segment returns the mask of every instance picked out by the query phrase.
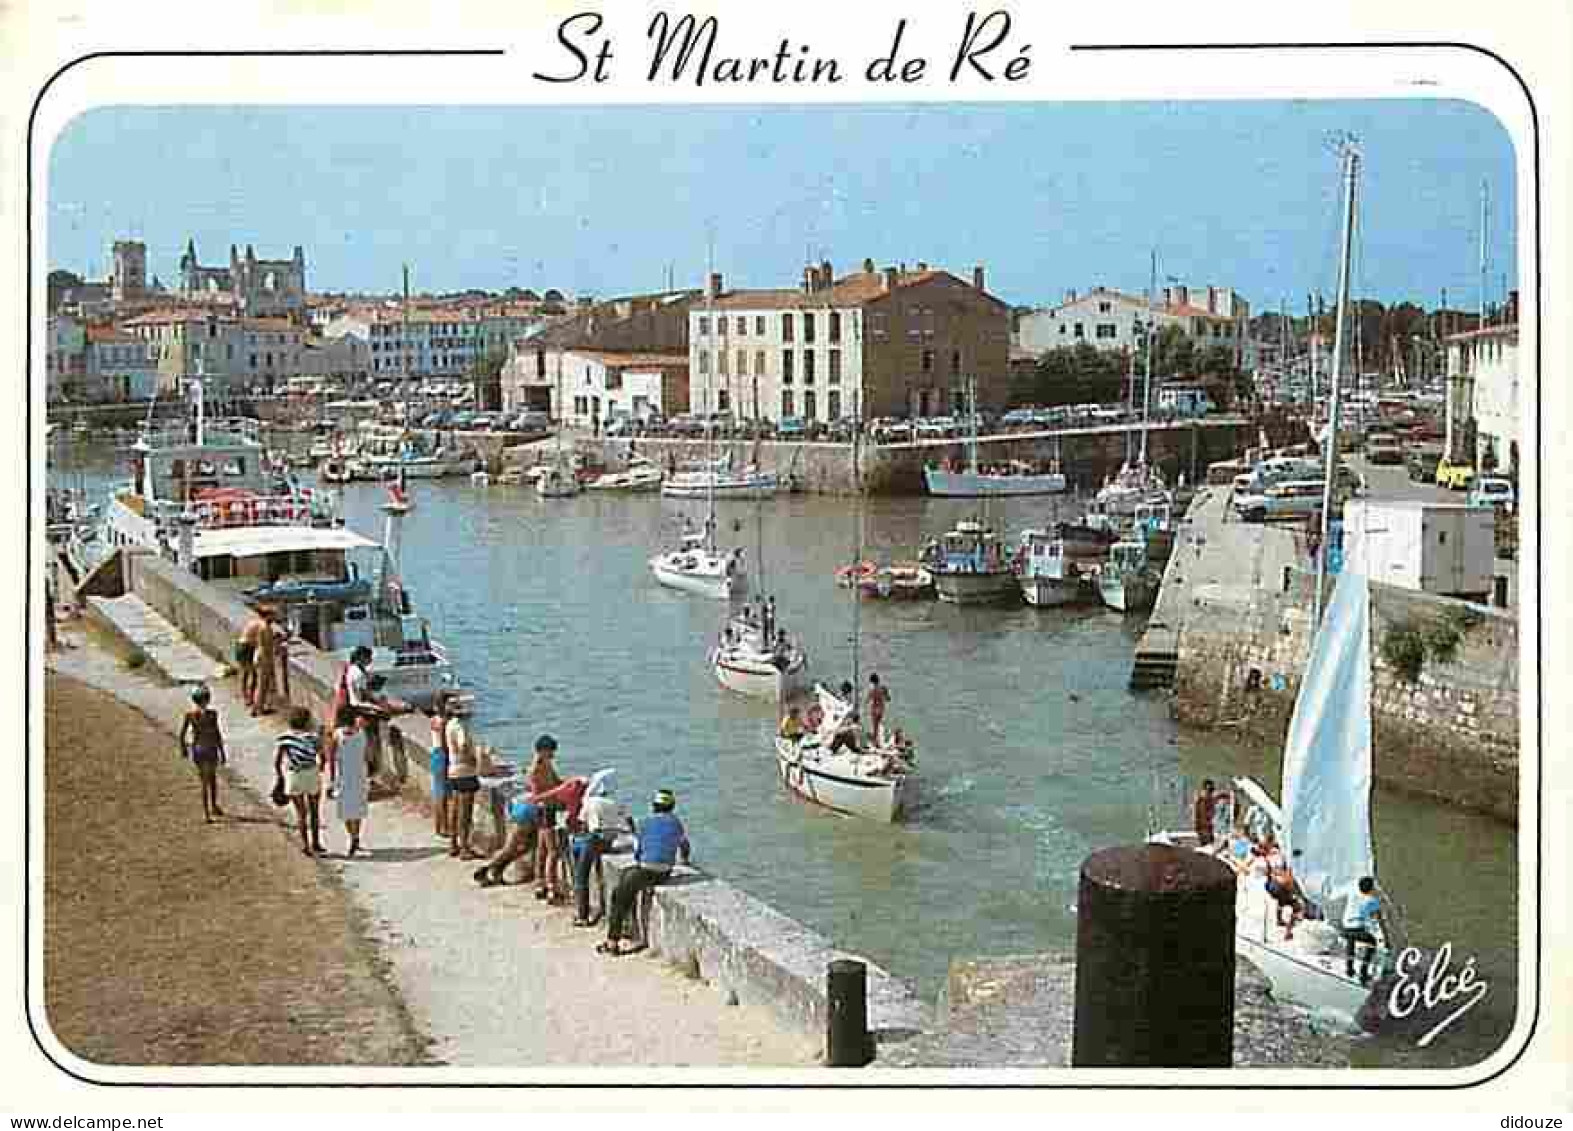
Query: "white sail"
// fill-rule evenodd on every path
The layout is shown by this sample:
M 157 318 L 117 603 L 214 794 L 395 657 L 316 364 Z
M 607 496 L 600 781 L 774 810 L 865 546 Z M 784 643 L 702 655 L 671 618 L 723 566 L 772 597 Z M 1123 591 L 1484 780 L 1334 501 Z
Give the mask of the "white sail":
M 1315 640 L 1290 726 L 1283 767 L 1283 797 L 1289 849 L 1304 853 L 1293 865 L 1303 888 L 1312 898 L 1324 902 L 1362 877 L 1374 874 L 1370 819 L 1370 798 L 1372 775 L 1372 732 L 1370 702 L 1370 639 L 1368 582 L 1361 564 L 1350 560 L 1340 574 Z

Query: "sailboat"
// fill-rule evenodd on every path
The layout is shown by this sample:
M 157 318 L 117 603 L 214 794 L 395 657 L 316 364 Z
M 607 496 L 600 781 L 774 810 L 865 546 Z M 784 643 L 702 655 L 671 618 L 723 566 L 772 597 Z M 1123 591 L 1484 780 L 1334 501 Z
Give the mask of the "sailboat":
M 756 507 L 758 573 L 761 596 L 727 618 L 720 639 L 708 657 L 719 684 L 729 690 L 751 697 L 767 699 L 780 704 L 804 689 L 809 657 L 801 639 L 782 631 L 776 617 L 775 599 L 765 594 L 765 567 L 762 508 Z
M 685 519 L 679 547 L 651 558 L 650 565 L 657 581 L 666 586 L 714 599 L 728 600 L 742 596 L 748 586 L 742 547 L 723 553 L 716 546 L 716 479 L 712 475 L 706 489 L 707 513 L 702 530 L 694 530 Z M 706 416 L 706 449 L 708 462 L 714 467 L 714 416 Z M 705 408 L 710 410 L 712 395 L 708 373 L 705 386 Z M 706 302 L 710 325 L 714 325 L 712 295 Z
M 860 600 L 852 597 L 852 692 L 850 701 L 818 684 L 804 733 L 794 739 L 777 734 L 774 741 L 779 777 L 787 788 L 806 800 L 837 812 L 890 824 L 905 818 L 916 804 L 918 789 L 912 744 L 895 728 L 883 726 L 878 734 L 864 733 L 861 746 L 837 745 L 837 733 L 848 716 L 858 710 Z M 861 532 L 862 502 L 859 494 L 858 537 L 851 560 L 854 565 L 861 560 Z M 853 440 L 853 475 L 857 476 L 860 427 Z
M 1148 324 L 1146 328 L 1146 353 L 1139 450 L 1134 464 L 1128 459 L 1116 475 L 1104 483 L 1095 496 L 1095 508 L 1101 515 L 1123 517 L 1132 515 L 1139 505 L 1170 500 L 1167 486 L 1159 470 L 1147 462 L 1147 429 L 1150 412 L 1151 391 L 1156 340 L 1156 318 L 1153 308 L 1156 295 L 1156 251 L 1151 256 L 1151 275 L 1148 305 Z
M 1246 868 L 1239 878 L 1235 935 L 1239 952 L 1261 970 L 1283 999 L 1356 1017 L 1371 992 L 1369 985 L 1351 974 L 1344 939 L 1333 923 L 1356 880 L 1375 874 L 1370 812 L 1372 765 L 1370 595 L 1365 563 L 1358 552 L 1346 556 L 1324 616 L 1320 604 L 1323 563 L 1319 558 L 1312 650 L 1295 704 L 1284 751 L 1281 809 L 1252 778 L 1236 778 L 1235 787 L 1253 803 L 1244 828 L 1275 833 L 1305 897 L 1323 913 L 1302 923 L 1287 937 L 1276 919 L 1276 902 L 1265 891 L 1265 878 Z M 1339 389 L 1358 158 L 1352 150 L 1346 152 L 1347 199 L 1329 413 L 1330 421 L 1325 497 L 1331 503 L 1336 459 Z M 1362 964 L 1389 970 L 1397 948 L 1388 933 L 1390 901 L 1384 900 L 1383 934 L 1376 954 Z M 1152 840 L 1211 852 L 1212 846 L 1199 844 L 1194 832 L 1157 834 Z M 1324 505 L 1324 547 L 1330 518 Z
M 1044 467 L 1015 460 L 1001 469 L 981 469 L 978 460 L 978 420 L 975 379 L 969 379 L 968 460 L 966 469 L 957 469 L 945 464 L 939 466 L 927 465 L 924 472 L 926 488 L 930 495 L 944 497 L 1014 496 L 1060 493 L 1067 489 L 1067 479 L 1060 469 L 1057 458 Z

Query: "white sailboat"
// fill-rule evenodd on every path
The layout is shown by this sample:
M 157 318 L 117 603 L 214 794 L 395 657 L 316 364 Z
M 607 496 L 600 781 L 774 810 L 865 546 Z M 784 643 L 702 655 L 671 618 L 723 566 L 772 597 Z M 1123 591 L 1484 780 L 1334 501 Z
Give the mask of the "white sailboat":
M 726 600 L 741 597 L 748 587 L 742 547 L 723 552 L 716 545 L 715 480 L 712 476 L 705 492 L 708 505 L 703 531 L 693 531 L 686 522 L 678 549 L 650 558 L 651 569 L 660 584 L 708 598 Z M 714 415 L 706 415 L 707 460 L 714 468 Z M 705 409 L 710 411 L 712 398 L 708 374 L 705 389 Z M 714 325 L 713 302 L 706 301 L 710 324 Z
M 565 457 L 562 442 L 565 425 L 563 390 L 559 371 L 557 393 L 557 427 L 554 459 L 552 463 L 543 467 L 535 479 L 535 491 L 540 498 L 558 498 L 571 497 L 580 493 L 581 486 L 575 474 L 571 460 Z
M 642 457 L 632 457 L 624 471 L 606 472 L 586 485 L 588 490 L 639 493 L 659 490 L 664 478 L 664 473 L 654 462 Z
M 852 696 L 849 702 L 818 684 L 806 732 L 794 739 L 777 734 L 774 743 L 779 776 L 786 787 L 806 800 L 835 811 L 889 824 L 904 819 L 917 803 L 918 787 L 912 745 L 894 727 L 882 727 L 879 734 L 863 733 L 861 744 L 849 745 L 836 737 L 841 725 L 858 708 L 860 600 L 852 596 Z M 861 559 L 861 494 L 859 498 L 859 539 L 852 556 L 853 564 Z M 853 440 L 854 475 L 858 464 L 858 438 Z
M 1372 989 L 1353 973 L 1349 944 L 1334 924 L 1356 881 L 1376 874 L 1370 813 L 1372 766 L 1370 597 L 1365 562 L 1353 553 L 1346 558 L 1324 616 L 1320 607 L 1321 569 L 1319 561 L 1315 636 L 1288 732 L 1283 761 L 1282 808 L 1277 807 L 1259 784 L 1248 778 L 1236 779 L 1236 787 L 1255 804 L 1245 827 L 1264 824 L 1274 830 L 1305 897 L 1322 912 L 1287 935 L 1277 920 L 1276 903 L 1266 892 L 1265 877 L 1247 869 L 1239 879 L 1236 938 L 1239 951 L 1269 978 L 1276 994 L 1297 1003 L 1356 1017 Z M 1345 155 L 1348 184 L 1330 400 L 1331 442 L 1326 487 L 1329 502 L 1333 491 L 1341 362 L 1358 157 L 1350 150 Z M 1383 928 L 1376 955 L 1361 955 L 1362 966 L 1389 969 L 1396 947 Z M 1166 843 L 1191 845 L 1207 852 L 1192 833 L 1167 833 L 1153 838 Z M 1390 901 L 1384 900 L 1384 928 L 1391 922 Z
M 1148 324 L 1146 328 L 1146 353 L 1139 450 L 1134 464 L 1128 459 L 1119 472 L 1102 486 L 1095 496 L 1096 509 L 1104 515 L 1123 518 L 1134 514 L 1139 505 L 1170 501 L 1167 486 L 1159 469 L 1147 463 L 1147 428 L 1151 404 L 1151 391 L 1156 340 L 1156 317 L 1153 310 L 1156 293 L 1156 251 L 1151 256 L 1151 273 L 1148 304 Z
M 762 508 L 756 508 L 758 573 L 761 596 L 727 619 L 719 641 L 709 654 L 709 661 L 719 683 L 728 690 L 751 697 L 767 699 L 779 704 L 793 697 L 806 687 L 808 655 L 802 640 L 782 631 L 776 617 L 775 599 L 765 594 L 765 567 Z
M 1001 470 L 980 469 L 978 458 L 977 412 L 975 380 L 969 378 L 968 463 L 966 468 L 959 469 L 943 464 L 939 466 L 927 465 L 924 472 L 926 488 L 930 495 L 944 497 L 1014 496 L 1061 493 L 1067 489 L 1067 480 L 1055 459 L 1046 467 L 1037 467 L 1017 460 Z
M 781 489 L 779 477 L 773 473 L 764 471 L 751 464 L 735 470 L 729 454 L 717 461 L 706 461 L 701 465 L 679 470 L 659 483 L 662 495 L 671 498 L 700 498 L 720 500 L 754 500 L 772 497 Z

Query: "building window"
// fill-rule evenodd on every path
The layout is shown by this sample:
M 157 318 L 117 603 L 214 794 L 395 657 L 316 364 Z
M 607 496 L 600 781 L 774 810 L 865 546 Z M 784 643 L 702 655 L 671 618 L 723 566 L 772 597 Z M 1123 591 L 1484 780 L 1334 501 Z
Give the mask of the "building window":
M 805 391 L 804 402 L 804 416 L 809 420 L 813 420 L 817 419 L 816 412 L 816 396 L 813 390 Z
M 794 380 L 794 354 L 792 350 L 784 350 L 782 356 L 783 365 L 782 374 L 782 383 L 788 385 L 792 384 Z
M 1076 322 L 1074 325 L 1074 337 L 1078 339 L 1084 338 L 1084 325 L 1080 322 Z
M 1058 327 L 1059 334 L 1063 336 L 1066 332 L 1067 327 L 1064 323 L 1060 323 Z
M 766 354 L 764 350 L 756 350 L 754 360 L 755 364 L 754 373 L 757 376 L 766 376 Z
M 815 315 L 809 311 L 803 314 L 803 339 L 805 343 L 813 343 L 815 340 Z
M 828 382 L 833 385 L 839 384 L 841 376 L 841 351 L 831 349 L 828 353 Z
M 699 371 L 701 375 L 708 375 L 709 371 L 709 351 L 702 350 L 698 352 Z
M 841 339 L 841 316 L 839 312 L 832 311 L 828 315 L 828 340 L 832 343 L 839 343 Z
M 709 321 L 708 317 L 700 317 L 698 320 L 698 336 L 703 337 L 708 336 L 709 332 Z
M 953 375 L 959 375 L 961 371 L 962 357 L 960 350 L 954 350 L 951 355 L 951 371 Z
M 803 354 L 804 359 L 803 368 L 803 384 L 810 385 L 814 383 L 815 373 L 815 353 L 810 350 L 805 350 Z
M 795 400 L 793 390 L 786 390 L 781 393 L 782 417 L 789 417 L 795 415 Z
M 748 367 L 748 352 L 743 349 L 738 349 L 736 356 L 736 371 L 738 376 L 747 376 L 749 372 Z
M 828 419 L 833 421 L 839 420 L 841 416 L 841 395 L 839 391 L 833 390 L 828 393 L 827 400 L 827 411 Z
M 736 332 L 738 336 L 746 336 L 747 332 L 747 318 L 740 316 L 736 318 Z
M 717 351 L 717 369 L 718 375 L 727 375 L 729 370 L 728 363 L 728 353 L 726 349 L 722 348 Z
M 920 355 L 920 367 L 922 372 L 926 374 L 932 372 L 934 364 L 934 351 L 930 349 L 923 349 Z
M 725 389 L 718 390 L 717 401 L 717 410 L 721 412 L 727 412 L 730 408 L 730 404 L 729 391 Z
M 726 316 L 717 318 L 717 331 L 719 335 L 723 337 L 727 335 L 728 327 L 728 321 Z
M 877 312 L 872 315 L 872 322 L 870 328 L 870 332 L 872 337 L 877 340 L 883 340 L 887 337 L 886 320 L 886 315 L 882 312 Z
M 794 322 L 792 313 L 786 313 L 782 315 L 782 340 L 786 342 L 790 342 L 794 341 Z
M 1113 323 L 1098 323 L 1095 328 L 1096 337 L 1101 340 L 1113 339 L 1117 338 L 1117 325 Z
M 1111 309 L 1111 304 L 1105 300 L 1098 303 L 1098 313 L 1109 313 Z
M 763 336 L 765 333 L 765 316 L 756 316 L 755 323 L 755 332 L 756 336 Z

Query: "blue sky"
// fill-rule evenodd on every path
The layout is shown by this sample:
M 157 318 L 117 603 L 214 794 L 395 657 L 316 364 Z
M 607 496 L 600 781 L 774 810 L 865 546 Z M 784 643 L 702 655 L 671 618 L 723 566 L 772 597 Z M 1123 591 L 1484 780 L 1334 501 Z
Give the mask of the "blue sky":
M 148 243 L 149 269 L 170 283 L 188 236 L 205 264 L 225 264 L 231 241 L 278 259 L 304 244 L 312 290 L 397 289 L 401 262 L 411 262 L 416 291 L 519 286 L 605 295 L 661 288 L 671 267 L 679 285 L 699 285 L 713 230 L 716 266 L 733 286 L 794 286 L 807 254 L 830 259 L 838 273 L 862 263 L 930 262 L 967 277 L 974 263 L 986 265 L 989 289 L 1010 303 L 1057 303 L 1067 288 L 1147 286 L 1149 249 L 1157 247 L 1160 277 L 1233 286 L 1259 310 L 1335 292 L 1340 188 L 1331 132 L 1354 133 L 1363 151 L 1357 293 L 1435 305 L 1444 286 L 1453 307 L 1476 304 L 1480 184 L 1490 183 L 1490 291 L 1516 285 L 1513 146 L 1494 116 L 1470 103 L 1420 101 L 1093 103 L 686 107 L 104 107 L 73 120 L 54 145 L 49 171 L 49 264 L 103 276 L 112 239 L 129 234 Z

